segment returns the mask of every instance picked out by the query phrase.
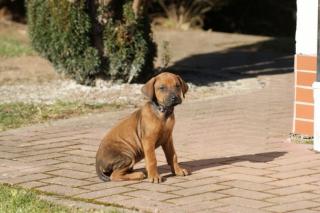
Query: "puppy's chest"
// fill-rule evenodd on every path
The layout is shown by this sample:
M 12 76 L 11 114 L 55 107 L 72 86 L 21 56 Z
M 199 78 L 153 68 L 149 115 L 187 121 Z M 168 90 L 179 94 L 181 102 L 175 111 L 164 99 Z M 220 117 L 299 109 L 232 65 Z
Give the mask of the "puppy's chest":
M 173 129 L 174 125 L 174 121 L 170 120 L 171 121 L 168 121 L 164 123 L 163 124 L 160 129 L 160 130 L 158 134 L 158 139 L 156 143 L 156 147 L 157 147 L 163 144 L 164 143 L 165 143 L 170 139 Z

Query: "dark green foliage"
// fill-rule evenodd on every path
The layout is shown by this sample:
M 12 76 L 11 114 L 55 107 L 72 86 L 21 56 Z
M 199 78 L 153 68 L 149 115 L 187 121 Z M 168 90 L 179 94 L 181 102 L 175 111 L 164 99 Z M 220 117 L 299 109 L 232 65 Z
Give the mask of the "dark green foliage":
M 92 84 L 97 76 L 105 78 L 105 77 L 124 82 L 132 82 L 143 80 L 149 74 L 153 74 L 153 61 L 155 54 L 155 45 L 152 41 L 151 36 L 151 29 L 149 21 L 144 15 L 136 19 L 132 9 L 132 0 L 124 1 L 116 1 L 117 7 L 111 9 L 110 5 L 106 6 L 92 4 L 89 0 L 31 0 L 27 1 L 29 30 L 33 46 L 41 55 L 49 59 L 55 66 L 60 71 L 73 78 L 78 82 L 82 84 Z M 102 44 L 97 44 L 97 41 L 102 41 Z M 100 18 L 107 16 L 107 19 Z
M 96 49 L 91 46 L 89 37 L 91 28 L 90 19 L 86 12 L 86 2 L 83 0 L 79 0 L 74 3 L 64 0 L 27 0 L 29 30 L 32 43 L 36 51 L 51 61 L 59 71 L 63 71 L 67 75 L 72 77 L 78 82 L 82 84 L 91 84 L 94 77 L 99 71 L 100 60 Z
M 141 80 L 146 80 L 142 77 L 147 77 L 148 73 L 152 75 L 153 61 L 156 51 L 156 47 L 150 37 L 151 29 L 148 18 L 145 16 L 141 16 L 136 19 L 132 9 L 132 1 L 126 1 L 122 8 L 119 8 L 119 11 L 115 11 L 118 15 L 108 19 L 104 27 L 105 54 L 108 58 L 109 68 L 107 74 L 111 76 L 112 79 L 120 79 L 125 82 L 135 82 Z M 106 13 L 109 13 L 110 8 L 106 8 Z M 121 17 L 119 18 L 113 18 L 115 17 Z

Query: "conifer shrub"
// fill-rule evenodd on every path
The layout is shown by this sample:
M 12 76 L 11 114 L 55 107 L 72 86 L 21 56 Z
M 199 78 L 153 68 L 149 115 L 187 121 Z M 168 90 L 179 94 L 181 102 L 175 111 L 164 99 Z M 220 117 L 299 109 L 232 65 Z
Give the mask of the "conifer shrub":
M 132 9 L 132 0 L 115 0 L 113 4 L 117 4 L 117 7 L 111 7 L 110 5 L 94 4 L 89 0 L 28 0 L 27 3 L 29 33 L 34 49 L 51 62 L 55 66 L 57 71 L 71 77 L 81 84 L 92 85 L 97 77 L 123 82 L 138 82 L 146 79 L 148 76 L 153 74 L 153 62 L 156 52 L 156 47 L 152 39 L 150 23 L 147 16 L 135 16 Z M 102 48 L 96 44 L 97 39 L 101 41 Z
M 104 26 L 103 39 L 104 37 L 104 51 L 107 56 L 109 65 L 108 73 L 112 79 L 120 79 L 125 82 L 135 82 L 143 80 L 148 77 L 148 73 L 152 74 L 151 70 L 153 69 L 153 62 L 156 52 L 156 46 L 151 37 L 151 27 L 147 16 L 140 16 L 136 19 L 131 6 L 132 1 L 126 1 L 121 9 L 120 7 L 115 15 L 108 20 Z M 105 8 L 107 14 L 111 13 L 110 8 Z

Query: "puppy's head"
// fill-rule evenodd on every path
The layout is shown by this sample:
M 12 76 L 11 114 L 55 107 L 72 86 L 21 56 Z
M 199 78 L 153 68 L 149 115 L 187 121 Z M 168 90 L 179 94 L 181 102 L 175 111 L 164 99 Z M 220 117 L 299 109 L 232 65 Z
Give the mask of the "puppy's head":
M 153 101 L 157 101 L 157 103 L 163 106 L 168 107 L 174 106 L 181 103 L 182 101 L 181 94 L 184 98 L 185 93 L 188 91 L 188 85 L 182 80 L 180 76 L 168 72 L 164 72 L 156 76 L 151 79 L 142 87 L 142 91 L 144 95 L 146 95 L 149 99 Z

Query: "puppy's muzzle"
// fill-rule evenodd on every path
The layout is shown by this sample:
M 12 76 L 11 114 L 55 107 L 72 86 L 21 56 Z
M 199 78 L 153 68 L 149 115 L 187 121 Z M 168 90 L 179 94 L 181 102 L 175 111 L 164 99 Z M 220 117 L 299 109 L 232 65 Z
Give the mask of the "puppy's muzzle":
M 182 101 L 180 97 L 176 95 L 170 95 L 168 99 L 166 101 L 166 106 L 171 107 L 171 106 L 175 106 L 182 103 Z

